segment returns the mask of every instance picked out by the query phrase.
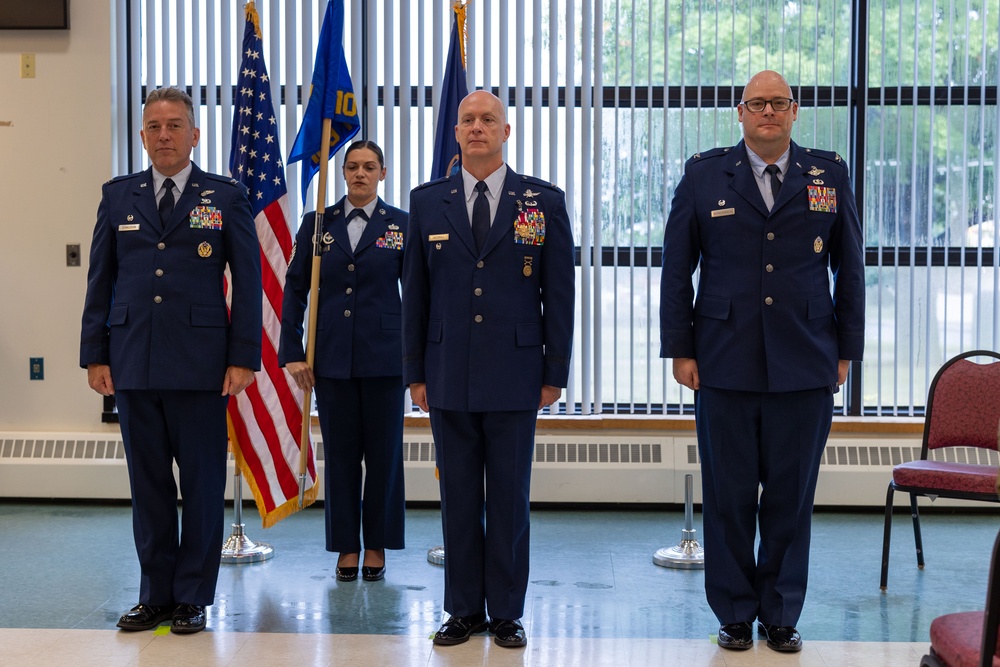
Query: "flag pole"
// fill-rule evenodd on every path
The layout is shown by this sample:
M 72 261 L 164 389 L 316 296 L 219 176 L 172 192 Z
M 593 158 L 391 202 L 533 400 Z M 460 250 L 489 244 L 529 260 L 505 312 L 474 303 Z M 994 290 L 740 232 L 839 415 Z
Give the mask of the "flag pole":
M 323 221 L 325 210 L 330 142 L 332 123 L 330 118 L 323 119 L 317 194 L 317 203 L 315 212 L 312 254 L 311 281 L 309 293 L 308 320 L 306 335 L 306 362 L 310 369 L 314 368 L 318 307 L 318 294 L 320 278 L 320 267 L 323 248 L 322 240 Z M 309 440 L 311 417 L 312 390 L 307 388 L 304 392 L 298 473 L 299 479 L 299 507 L 302 509 L 306 483 Z

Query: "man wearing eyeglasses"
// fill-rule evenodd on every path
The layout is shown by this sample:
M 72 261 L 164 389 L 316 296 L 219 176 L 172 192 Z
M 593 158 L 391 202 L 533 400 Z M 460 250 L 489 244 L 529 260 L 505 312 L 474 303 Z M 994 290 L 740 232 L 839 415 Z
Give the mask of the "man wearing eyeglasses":
M 788 83 L 778 72 L 762 71 L 751 78 L 736 109 L 744 139 L 734 147 L 719 148 L 691 157 L 677 186 L 665 230 L 661 282 L 661 357 L 673 359 L 673 378 L 695 392 L 695 418 L 701 460 L 707 601 L 720 622 L 718 645 L 732 651 L 752 648 L 754 627 L 772 650 L 794 653 L 803 647 L 797 627 L 806 592 L 812 509 L 820 463 L 832 421 L 833 395 L 846 380 L 851 360 L 861 360 L 864 342 L 864 268 L 863 235 L 846 166 L 836 153 L 800 147 L 790 139 L 798 108 Z M 696 295 L 691 275 L 700 268 Z M 754 549 L 759 524 L 759 546 Z

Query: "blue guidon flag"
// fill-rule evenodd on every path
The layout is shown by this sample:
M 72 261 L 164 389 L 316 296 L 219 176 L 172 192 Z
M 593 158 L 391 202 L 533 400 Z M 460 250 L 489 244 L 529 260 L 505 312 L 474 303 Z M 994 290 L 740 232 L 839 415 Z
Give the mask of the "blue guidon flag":
M 327 4 L 314 64 L 311 90 L 304 116 L 287 162 L 302 161 L 302 202 L 306 202 L 308 187 L 320 167 L 323 119 L 331 118 L 331 131 L 329 157 L 331 157 L 359 131 L 360 123 L 356 101 L 343 47 L 344 3 L 331 0 Z

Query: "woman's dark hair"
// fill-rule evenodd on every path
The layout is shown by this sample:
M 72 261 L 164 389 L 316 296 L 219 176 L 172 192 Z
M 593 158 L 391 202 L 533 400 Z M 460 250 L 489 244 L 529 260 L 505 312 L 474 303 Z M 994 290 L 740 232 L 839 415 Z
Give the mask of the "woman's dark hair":
M 381 148 L 374 141 L 368 140 L 359 140 L 351 144 L 347 149 L 345 153 L 345 160 L 352 151 L 363 149 L 368 149 L 374 152 L 379 160 L 380 167 L 385 167 L 384 156 Z

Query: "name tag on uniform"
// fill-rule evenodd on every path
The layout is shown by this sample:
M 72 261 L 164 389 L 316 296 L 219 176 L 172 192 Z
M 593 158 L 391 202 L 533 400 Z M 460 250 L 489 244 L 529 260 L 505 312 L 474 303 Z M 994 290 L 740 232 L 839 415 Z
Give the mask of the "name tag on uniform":
M 445 233 L 446 234 L 432 234 L 428 236 L 428 242 L 440 241 L 444 241 L 449 240 L 449 234 Z
M 714 218 L 735 215 L 735 208 L 726 208 L 724 209 L 717 209 L 711 211 L 711 217 Z
M 118 226 L 118 232 L 136 231 L 140 229 L 140 224 L 123 224 Z

